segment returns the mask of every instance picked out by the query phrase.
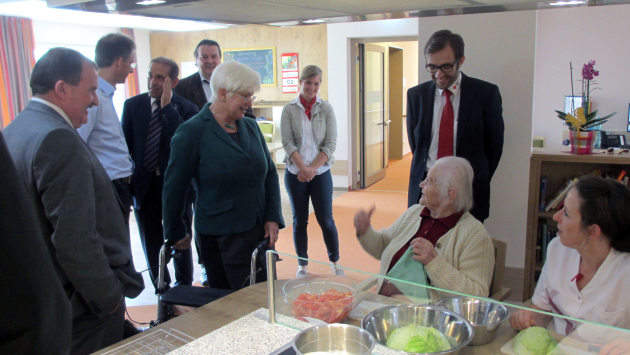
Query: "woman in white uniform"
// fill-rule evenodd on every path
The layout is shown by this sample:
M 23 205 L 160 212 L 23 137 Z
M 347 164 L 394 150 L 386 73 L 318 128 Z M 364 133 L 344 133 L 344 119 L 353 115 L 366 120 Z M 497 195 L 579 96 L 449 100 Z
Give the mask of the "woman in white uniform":
M 532 300 L 532 308 L 570 317 L 630 330 L 630 255 L 630 191 L 625 185 L 613 180 L 592 176 L 583 176 L 569 192 L 564 202 L 564 207 L 555 214 L 553 218 L 558 224 L 558 238 L 553 239 L 548 247 L 548 255 Z M 532 326 L 546 326 L 551 317 L 525 310 L 521 310 L 510 317 L 511 326 L 519 331 Z M 585 337 L 579 328 L 580 324 L 564 318 L 554 317 L 555 332 L 569 336 L 578 328 L 575 336 Z M 611 349 L 603 349 L 603 353 L 619 354 L 627 352 L 616 352 L 625 347 L 626 351 L 630 350 L 627 342 L 622 341 L 609 346 Z M 611 339 L 601 339 L 598 341 L 608 341 Z M 621 336 L 627 338 L 629 333 Z

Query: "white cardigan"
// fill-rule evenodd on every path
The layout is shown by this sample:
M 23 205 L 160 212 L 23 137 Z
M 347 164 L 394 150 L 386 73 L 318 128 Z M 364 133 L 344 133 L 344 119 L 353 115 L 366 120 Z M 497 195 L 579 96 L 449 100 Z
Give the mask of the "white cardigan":
M 493 243 L 483 224 L 474 218 L 470 213 L 465 212 L 455 226 L 437 241 L 436 248 L 438 256 L 425 266 L 426 272 L 431 281 L 432 286 L 474 296 L 488 297 L 495 263 Z M 421 222 L 420 214 L 424 206 L 418 204 L 411 207 L 390 227 L 377 231 L 370 226 L 364 235 L 359 235 L 359 242 L 368 253 L 377 259 L 381 260 L 380 274 L 385 275 L 395 253 L 402 248 L 405 243 L 417 233 Z

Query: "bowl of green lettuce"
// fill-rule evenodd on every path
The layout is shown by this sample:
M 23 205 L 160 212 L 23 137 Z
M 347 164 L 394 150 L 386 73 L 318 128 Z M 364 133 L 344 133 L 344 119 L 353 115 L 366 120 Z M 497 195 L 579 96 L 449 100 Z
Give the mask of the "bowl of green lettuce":
M 361 326 L 373 335 L 377 342 L 392 349 L 398 350 L 403 354 L 457 354 L 472 340 L 474 333 L 472 325 L 460 315 L 440 307 L 428 305 L 401 305 L 383 307 L 372 312 L 363 319 Z

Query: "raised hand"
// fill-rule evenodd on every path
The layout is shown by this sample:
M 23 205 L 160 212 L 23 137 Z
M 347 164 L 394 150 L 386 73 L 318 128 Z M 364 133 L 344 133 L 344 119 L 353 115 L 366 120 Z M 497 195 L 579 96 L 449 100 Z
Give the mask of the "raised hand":
M 375 210 L 375 206 L 372 206 L 368 212 L 362 209 L 358 211 L 355 215 L 354 220 L 354 224 L 357 234 L 358 235 L 362 235 L 366 233 L 371 224 L 371 216 Z

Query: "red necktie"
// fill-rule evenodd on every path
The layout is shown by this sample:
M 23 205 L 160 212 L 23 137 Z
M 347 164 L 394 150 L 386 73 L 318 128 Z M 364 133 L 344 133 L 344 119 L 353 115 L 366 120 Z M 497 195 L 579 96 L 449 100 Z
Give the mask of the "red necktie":
M 454 145 L 453 141 L 454 133 L 454 112 L 450 97 L 452 94 L 448 89 L 443 91 L 446 99 L 441 118 L 439 133 L 438 150 L 437 159 L 447 156 L 453 156 L 454 151 L 453 150 Z

